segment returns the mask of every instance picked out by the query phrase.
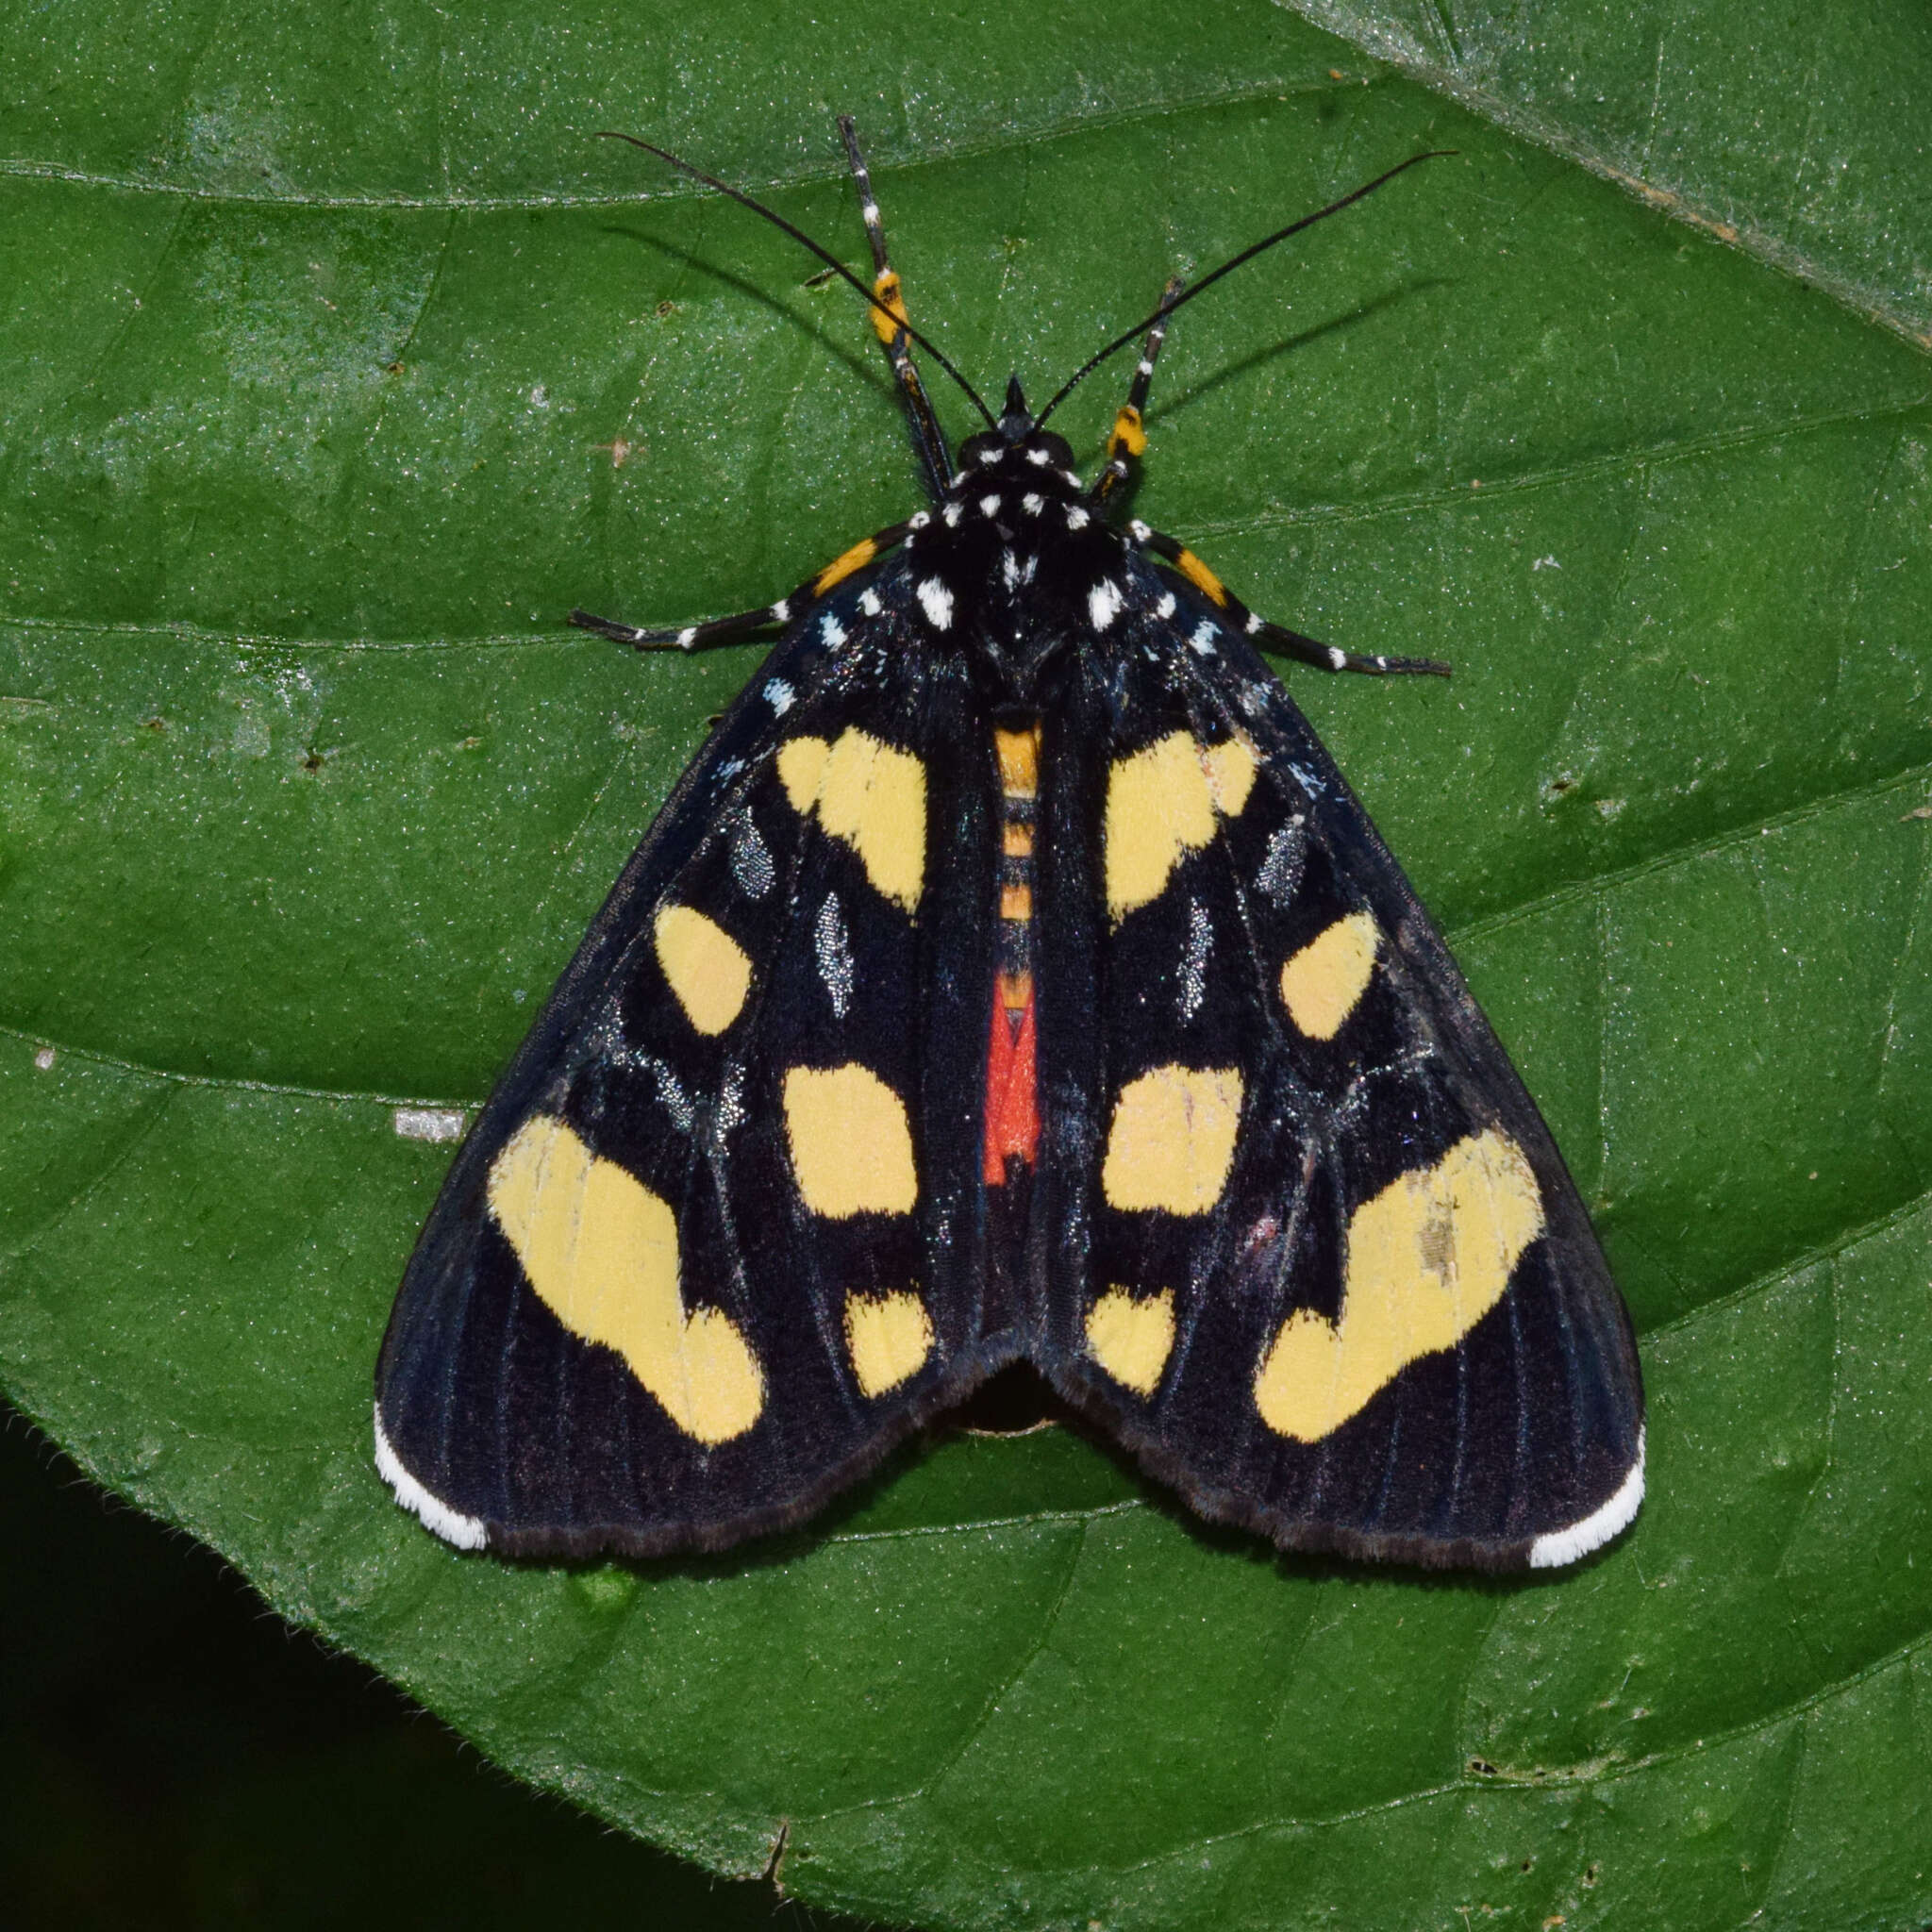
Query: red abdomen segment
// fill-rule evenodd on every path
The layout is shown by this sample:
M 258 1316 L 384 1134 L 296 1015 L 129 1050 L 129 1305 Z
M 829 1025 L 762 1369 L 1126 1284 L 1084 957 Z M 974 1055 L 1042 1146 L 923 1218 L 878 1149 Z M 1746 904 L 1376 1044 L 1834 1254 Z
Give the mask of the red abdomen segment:
M 1014 727 L 995 727 L 995 742 L 1002 785 L 1000 899 L 985 1093 L 983 1178 L 988 1186 L 1003 1185 L 1011 1160 L 1033 1166 L 1038 1140 L 1035 1006 L 1031 963 L 1033 913 L 1034 823 L 1038 786 L 1039 723 L 1035 721 Z
M 986 1090 L 984 1178 L 989 1186 L 1005 1182 L 1008 1159 L 1014 1157 L 1030 1167 L 1034 1161 L 1039 1131 L 1036 1095 L 1035 1014 L 1030 993 L 1015 1030 L 1010 1013 L 997 997 L 991 1018 Z

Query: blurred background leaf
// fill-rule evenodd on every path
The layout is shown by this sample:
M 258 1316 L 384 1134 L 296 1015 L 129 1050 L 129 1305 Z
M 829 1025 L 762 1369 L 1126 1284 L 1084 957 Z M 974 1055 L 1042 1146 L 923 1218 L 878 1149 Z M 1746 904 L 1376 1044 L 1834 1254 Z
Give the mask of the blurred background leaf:
M 1926 1171 L 1927 511 L 1926 227 L 1898 102 L 1924 98 L 1921 28 L 1829 47 L 1753 11 L 1519 28 L 1512 14 L 1335 12 L 1359 45 L 1251 0 L 1197 22 L 1161 7 L 991 6 L 965 18 L 651 6 L 308 17 L 158 1 L 7 15 L 0 491 L 0 1370 L 12 1395 L 97 1478 L 221 1551 L 279 1612 L 373 1663 L 510 1770 L 718 1873 L 779 1875 L 803 1900 L 928 1925 L 1628 1924 L 1911 1925 L 1932 1909 L 1920 1674 L 1932 1602 Z M 642 665 L 560 625 L 573 602 L 660 623 L 758 603 L 913 500 L 902 435 L 855 303 L 774 234 L 589 135 L 617 125 L 669 142 L 857 256 L 830 117 L 858 115 L 917 317 L 985 387 L 1016 366 L 1037 395 L 1160 288 L 1424 145 L 1461 150 L 1189 311 L 1163 366 L 1142 513 L 1190 538 L 1260 608 L 1352 647 L 1450 657 L 1452 687 L 1296 686 L 1457 948 L 1567 1151 L 1641 1329 L 1652 1400 L 1653 1497 L 1632 1538 L 1578 1574 L 1520 1587 L 1292 1561 L 1197 1527 L 1083 1438 L 945 1439 L 907 1455 L 812 1529 L 724 1560 L 552 1573 L 458 1558 L 396 1513 L 368 1464 L 369 1371 L 395 1280 L 449 1153 L 399 1131 L 405 1107 L 476 1105 L 672 778 L 758 654 Z M 1091 458 L 1116 398 L 1096 382 L 1063 424 Z

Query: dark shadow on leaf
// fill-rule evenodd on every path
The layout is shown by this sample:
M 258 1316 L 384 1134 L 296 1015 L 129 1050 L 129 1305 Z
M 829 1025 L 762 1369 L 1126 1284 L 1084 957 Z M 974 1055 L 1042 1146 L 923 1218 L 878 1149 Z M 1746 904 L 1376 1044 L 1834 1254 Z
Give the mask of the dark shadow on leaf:
M 1350 310 L 1251 353 L 1181 391 L 1149 411 L 1149 429 L 1202 401 L 1224 386 L 1245 376 L 1283 356 L 1307 347 L 1331 335 L 1342 334 L 1434 290 L 1457 285 L 1452 277 L 1429 277 L 1394 287 Z
M 866 326 L 862 307 L 855 298 L 849 308 L 853 338 L 842 341 L 790 305 L 776 292 L 674 243 L 620 225 L 609 225 L 603 232 L 631 241 L 660 255 L 696 275 L 734 292 L 776 316 L 812 341 L 823 351 L 850 370 L 861 382 L 890 401 L 895 400 L 891 380 L 883 364 L 853 348 L 853 342 Z M 804 285 L 810 288 L 821 279 L 815 276 Z M 798 285 L 788 282 L 785 287 L 788 293 Z

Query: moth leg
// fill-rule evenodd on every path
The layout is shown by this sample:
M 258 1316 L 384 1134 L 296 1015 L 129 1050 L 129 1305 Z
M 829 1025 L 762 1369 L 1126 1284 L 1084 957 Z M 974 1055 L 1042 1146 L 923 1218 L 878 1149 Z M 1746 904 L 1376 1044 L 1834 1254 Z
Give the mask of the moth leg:
M 683 627 L 640 628 L 574 608 L 568 621 L 574 625 L 641 649 L 675 648 L 688 652 L 741 642 L 771 627 L 787 625 L 838 584 L 902 542 L 914 525 L 910 520 L 887 527 L 853 546 L 786 596 L 758 608 Z
M 874 294 L 879 306 L 868 311 L 897 383 L 913 446 L 934 503 L 943 499 L 950 469 L 946 441 L 912 358 L 910 339 L 906 328 L 907 311 L 899 275 L 891 266 L 880 213 L 851 116 L 840 116 L 838 122 L 860 200 L 862 216 L 874 264 Z
M 1143 411 L 1154 371 L 1169 325 L 1168 312 L 1186 286 L 1180 277 L 1172 277 L 1166 284 L 1157 316 L 1147 334 L 1125 403 L 1118 412 L 1107 446 L 1108 461 L 1089 494 L 1096 506 L 1134 478 L 1146 444 Z
M 1174 538 L 1135 520 L 1128 527 L 1133 540 L 1144 550 L 1170 566 L 1227 616 L 1229 625 L 1259 646 L 1329 672 L 1352 672 L 1369 675 L 1425 675 L 1449 677 L 1452 667 L 1436 659 L 1350 653 L 1266 621 L 1243 604 L 1198 557 Z

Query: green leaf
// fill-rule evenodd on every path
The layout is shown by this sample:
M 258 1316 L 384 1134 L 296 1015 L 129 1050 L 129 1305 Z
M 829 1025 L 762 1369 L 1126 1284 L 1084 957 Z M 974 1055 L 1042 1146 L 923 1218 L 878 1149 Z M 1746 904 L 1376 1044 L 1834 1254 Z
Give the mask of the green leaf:
M 1587 4 L 1543 8 L 1430 0 L 1378 6 L 1353 0 L 1285 0 L 1301 13 L 1522 136 L 1550 147 L 1757 256 L 1831 291 L 1857 310 L 1932 349 L 1932 176 L 1924 165 L 1924 98 L 1932 78 L 1932 29 L 1923 8 L 1890 0 L 1844 12 L 1824 8 L 1797 13 L 1765 0 L 1671 0 L 1648 6 Z
M 1641 1924 L 1912 1925 L 1932 1910 L 1923 1828 L 1932 1518 L 1932 1034 L 1927 1016 L 1931 414 L 1917 321 L 1932 217 L 1884 175 L 1811 193 L 1810 61 L 1679 9 L 1668 75 L 1690 74 L 1666 182 L 1689 226 L 1576 164 L 1635 172 L 1648 108 L 1615 24 L 1566 27 L 1563 142 L 1536 42 L 1425 15 L 1549 111 L 1526 138 L 1500 78 L 1470 111 L 1280 9 L 986 6 L 957 21 L 722 4 L 335 19 L 157 3 L 11 25 L 0 417 L 0 1374 L 95 1475 L 231 1556 L 279 1610 L 373 1661 L 512 1770 L 722 1872 L 759 1872 L 784 1828 L 783 1884 L 806 1900 L 929 1925 Z M 1516 1586 L 1294 1561 L 1204 1530 L 1083 1439 L 948 1440 L 904 1457 L 810 1530 L 724 1559 L 566 1573 L 457 1557 L 399 1515 L 369 1466 L 369 1373 L 394 1284 L 449 1153 L 396 1132 L 398 1106 L 477 1104 L 678 768 L 757 655 L 644 664 L 561 626 L 572 603 L 660 623 L 754 605 L 914 501 L 902 435 L 856 301 L 776 235 L 589 133 L 612 125 L 668 140 L 860 259 L 829 117 L 858 114 L 916 317 L 984 387 L 1016 365 L 1036 395 L 1146 306 L 1175 265 L 1201 267 L 1422 146 L 1459 149 L 1189 310 L 1163 362 L 1143 514 L 1188 538 L 1260 608 L 1354 647 L 1449 657 L 1452 686 L 1294 683 L 1451 938 L 1568 1153 L 1643 1335 L 1653 1493 L 1632 1536 L 1580 1572 Z M 1834 51 L 1844 155 L 1893 154 L 1919 42 L 1877 34 Z M 1096 377 L 1063 419 L 1091 458 L 1119 391 Z M 1786 197 L 1733 247 L 1709 231 L 1724 191 L 1764 207 Z M 1407 27 L 1351 11 L 1370 45 Z

